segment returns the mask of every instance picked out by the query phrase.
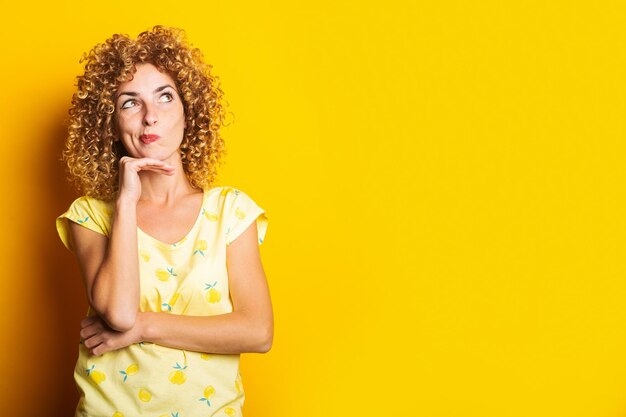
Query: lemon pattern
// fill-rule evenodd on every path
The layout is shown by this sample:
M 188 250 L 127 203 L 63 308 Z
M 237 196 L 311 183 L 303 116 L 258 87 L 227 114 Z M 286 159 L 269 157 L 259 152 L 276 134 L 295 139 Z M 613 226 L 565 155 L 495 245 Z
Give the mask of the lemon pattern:
M 175 367 L 174 365 L 175 370 L 171 372 L 170 373 L 168 378 L 169 380 L 172 384 L 181 385 L 185 382 L 187 378 L 185 372 L 184 372 L 188 365 L 182 366 L 178 363 L 176 363 Z
M 149 262 L 150 260 L 150 256 L 149 252 L 146 251 L 142 249 L 139 250 L 139 255 L 141 259 L 145 262 Z
M 193 254 L 199 254 L 203 256 L 204 256 L 205 253 L 203 253 L 207 250 L 208 244 L 207 246 L 207 241 L 202 239 L 197 241 L 194 247 L 194 251 Z
M 99 385 L 100 384 L 106 380 L 106 375 L 102 372 L 98 370 L 95 370 L 95 365 L 92 365 L 91 368 L 85 370 L 87 374 L 91 379 L 94 382 Z
M 135 375 L 138 371 L 139 369 L 137 364 L 131 364 L 124 370 L 120 371 L 120 372 L 123 376 L 123 382 L 127 382 L 126 381 L 129 375 Z
M 172 277 L 176 277 L 178 276 L 174 271 L 173 267 L 168 267 L 170 268 L 162 269 L 160 268 L 155 271 L 155 276 L 161 281 L 166 282 Z
M 236 217 L 241 220 L 241 219 L 245 218 L 245 212 L 238 207 L 237 209 L 236 207 L 235 213 Z
M 215 389 L 213 386 L 209 385 L 204 390 L 204 396 L 199 399 L 201 401 L 206 402 L 208 406 L 211 406 L 211 402 L 210 400 L 215 394 Z
M 214 213 L 210 213 L 210 212 L 204 209 L 202 211 L 202 215 L 204 215 L 207 220 L 215 222 L 219 220 L 219 216 L 218 215 Z
M 152 399 L 152 395 L 151 392 L 146 389 L 142 388 L 143 389 L 140 389 L 137 395 L 138 395 L 139 400 L 140 400 L 143 402 L 148 402 Z
M 181 294 L 177 292 L 175 293 L 174 293 L 170 299 L 169 303 L 162 303 L 162 311 L 172 312 L 172 308 L 176 303 L 180 295 Z
M 207 302 L 212 303 L 218 303 L 221 299 L 221 293 L 215 288 L 213 288 L 217 285 L 217 281 L 212 284 L 206 284 L 205 282 L 205 290 L 207 290 L 205 297 Z
M 239 372 L 239 355 L 188 352 L 146 342 L 141 342 L 97 357 L 91 356 L 87 348 L 79 343 L 79 354 L 74 375 L 81 397 L 76 413 L 77 417 L 100 416 L 119 417 L 141 415 L 165 417 L 212 416 L 240 416 L 245 395 Z M 226 267 L 226 248 L 256 220 L 259 245 L 265 236 L 268 221 L 265 212 L 246 194 L 232 187 L 217 187 L 205 191 L 203 203 L 196 222 L 183 239 L 174 244 L 158 241 L 138 229 L 138 251 L 141 288 L 140 299 L 140 311 L 197 316 L 226 314 L 233 311 Z M 115 201 L 103 201 L 88 197 L 80 197 L 72 203 L 68 211 L 58 218 L 56 226 L 63 243 L 72 250 L 68 227 L 70 221 L 109 237 L 115 209 Z

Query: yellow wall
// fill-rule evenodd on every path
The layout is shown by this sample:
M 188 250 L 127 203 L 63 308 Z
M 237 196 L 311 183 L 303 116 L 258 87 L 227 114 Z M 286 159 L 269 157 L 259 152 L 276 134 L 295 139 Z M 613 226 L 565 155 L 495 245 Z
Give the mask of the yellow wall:
M 19 416 L 71 416 L 76 397 L 72 376 L 80 318 L 86 307 L 74 260 L 55 235 L 54 220 L 74 198 L 57 159 L 62 146 L 65 117 L 82 53 L 115 32 L 135 34 L 155 24 L 181 26 L 214 66 L 237 121 L 224 131 L 229 151 L 219 184 L 240 187 L 267 210 L 270 222 L 262 253 L 271 288 L 276 318 L 275 344 L 270 354 L 243 356 L 243 376 L 247 391 L 247 417 L 372 416 L 477 417 L 622 417 L 626 412 L 626 219 L 626 128 L 626 13 L 617 1 L 570 2 L 434 1 L 277 1 L 127 2 L 102 2 L 16 2 L 14 11 L 3 14 L 0 160 L 3 176 L 0 334 L 0 353 L 3 381 L 0 398 L 3 414 Z

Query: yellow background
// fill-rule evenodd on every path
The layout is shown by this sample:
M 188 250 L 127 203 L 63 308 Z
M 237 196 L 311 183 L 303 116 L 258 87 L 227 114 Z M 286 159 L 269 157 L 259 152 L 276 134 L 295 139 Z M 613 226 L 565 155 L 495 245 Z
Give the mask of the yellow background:
M 59 162 L 67 111 L 82 54 L 114 33 L 136 34 L 158 23 L 183 27 L 219 75 L 236 121 L 224 131 L 229 152 L 218 183 L 241 188 L 269 213 L 270 222 L 262 253 L 272 293 L 276 319 L 274 346 L 268 355 L 242 355 L 247 417 L 372 416 L 475 417 L 614 417 L 626 415 L 626 224 L 625 217 L 626 12 L 619 1 L 570 2 L 432 1 L 295 1 L 105 2 L 15 3 L 11 12 L 3 12 L 0 161 L 3 174 L 0 341 L 2 414 L 17 416 L 70 416 L 77 400 L 72 378 L 80 319 L 86 307 L 74 259 L 57 238 L 53 221 L 74 199 Z

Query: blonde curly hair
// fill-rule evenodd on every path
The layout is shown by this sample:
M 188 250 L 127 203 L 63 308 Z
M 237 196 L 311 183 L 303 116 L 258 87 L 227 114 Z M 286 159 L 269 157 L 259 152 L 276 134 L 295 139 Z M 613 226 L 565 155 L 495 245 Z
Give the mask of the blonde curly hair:
M 193 187 L 207 189 L 213 184 L 217 174 L 217 164 L 225 153 L 224 141 L 220 135 L 220 127 L 224 125 L 226 103 L 219 85 L 219 78 L 210 74 L 212 67 L 204 62 L 202 52 L 188 43 L 183 29 L 156 26 L 151 30 L 143 32 L 134 40 L 126 35 L 116 34 L 84 55 L 80 62 L 86 61 L 84 75 L 77 77 L 77 91 L 73 94 L 71 107 L 69 111 L 68 132 L 62 158 L 66 162 L 69 178 L 81 194 L 101 199 L 111 199 L 118 189 L 118 161 L 127 153 L 116 134 L 114 97 L 119 85 L 133 78 L 138 63 L 150 63 L 169 74 L 174 80 L 183 104 L 186 126 L 180 149 L 184 170 Z

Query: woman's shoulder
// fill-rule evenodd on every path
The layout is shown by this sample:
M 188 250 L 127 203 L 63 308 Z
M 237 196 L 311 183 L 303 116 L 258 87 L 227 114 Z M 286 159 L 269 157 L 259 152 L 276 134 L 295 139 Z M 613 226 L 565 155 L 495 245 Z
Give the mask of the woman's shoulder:
M 259 243 L 262 243 L 265 233 L 267 227 L 268 219 L 264 209 L 259 206 L 248 194 L 238 188 L 230 186 L 221 186 L 210 189 L 207 193 L 207 203 L 206 212 L 207 218 L 222 222 L 225 228 L 227 237 L 227 245 L 236 239 L 252 222 L 256 220 L 258 229 L 259 239 Z
M 74 200 L 66 211 L 57 217 L 56 222 L 56 227 L 62 241 L 70 249 L 72 249 L 69 239 L 69 221 L 76 223 L 103 235 L 108 236 L 109 234 L 115 207 L 114 200 L 102 200 L 94 197 L 86 196 L 81 196 Z
M 215 206 L 217 205 L 222 206 L 227 202 L 231 201 L 243 192 L 237 188 L 231 186 L 223 185 L 221 186 L 216 186 L 207 190 L 205 193 L 207 200 Z
M 222 197 L 222 198 L 232 194 L 233 195 L 237 194 L 241 192 L 242 191 L 237 188 L 232 186 L 224 185 L 220 185 L 222 186 L 216 186 L 211 188 L 207 190 L 207 194 L 210 195 L 214 195 L 218 197 Z
M 103 217 L 110 218 L 113 214 L 115 203 L 115 199 L 109 199 L 105 200 L 90 196 L 85 195 L 77 198 L 70 204 L 68 211 L 77 211 L 89 213 Z
M 214 187 L 205 192 L 209 205 L 211 205 L 215 208 L 225 209 L 232 208 L 233 205 L 240 204 L 249 204 L 254 202 L 250 196 L 240 189 L 232 186 L 225 185 Z

